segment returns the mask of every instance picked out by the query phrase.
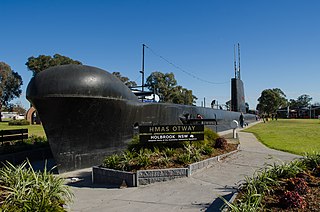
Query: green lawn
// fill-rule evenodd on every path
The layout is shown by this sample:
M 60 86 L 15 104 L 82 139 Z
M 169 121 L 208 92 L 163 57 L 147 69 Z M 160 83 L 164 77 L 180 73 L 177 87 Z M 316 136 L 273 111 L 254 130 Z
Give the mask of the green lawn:
M 28 132 L 29 136 L 32 135 L 42 136 L 46 136 L 42 125 L 31 125 L 15 126 L 10 126 L 9 127 L 8 122 L 0 122 L 0 130 L 15 129 L 28 129 Z
M 243 131 L 253 133 L 262 143 L 271 148 L 284 151 L 289 152 L 296 154 L 303 155 L 306 153 L 311 153 L 315 151 L 320 152 L 320 120 L 312 119 L 278 119 L 278 121 L 270 121 L 265 123 L 261 123 L 253 126 Z

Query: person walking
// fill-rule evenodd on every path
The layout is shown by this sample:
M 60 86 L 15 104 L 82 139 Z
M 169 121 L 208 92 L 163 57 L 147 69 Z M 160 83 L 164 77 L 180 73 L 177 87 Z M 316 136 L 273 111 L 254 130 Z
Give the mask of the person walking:
M 244 116 L 242 112 L 241 113 L 239 119 L 240 125 L 242 129 L 244 126 Z

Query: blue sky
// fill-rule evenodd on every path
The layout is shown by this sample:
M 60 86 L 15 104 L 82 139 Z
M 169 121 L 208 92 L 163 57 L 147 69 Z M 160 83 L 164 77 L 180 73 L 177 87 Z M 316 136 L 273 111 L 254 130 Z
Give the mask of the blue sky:
M 0 20 L 1 24 L 0 43 L 0 60 L 8 64 L 23 77 L 23 96 L 13 102 L 20 101 L 26 108 L 29 104 L 25 98 L 25 90 L 32 76 L 25 65 L 29 56 L 61 54 L 80 61 L 84 64 L 101 68 L 110 72 L 117 71 L 141 84 L 141 63 L 142 43 L 154 50 L 145 49 L 145 73 L 147 77 L 152 71 L 170 72 L 174 73 L 179 85 L 191 89 L 198 98 L 197 105 L 201 105 L 204 96 L 208 107 L 211 100 L 216 99 L 220 103 L 224 103 L 230 99 L 230 80 L 234 76 L 233 51 L 234 44 L 240 43 L 241 51 L 241 77 L 244 83 L 246 100 L 251 108 L 255 108 L 259 96 L 264 89 L 279 88 L 286 94 L 288 99 L 295 99 L 304 93 L 313 97 L 313 102 L 320 102 L 319 82 L 320 78 L 319 66 L 320 48 L 320 1 L 314 0 L 241 0 L 127 0 L 68 0 L 36 0 L 25 1 L 9 0 L 0 0 Z M 177 69 L 158 56 L 160 55 L 181 68 Z M 181 69 L 197 76 L 197 79 L 185 73 Z

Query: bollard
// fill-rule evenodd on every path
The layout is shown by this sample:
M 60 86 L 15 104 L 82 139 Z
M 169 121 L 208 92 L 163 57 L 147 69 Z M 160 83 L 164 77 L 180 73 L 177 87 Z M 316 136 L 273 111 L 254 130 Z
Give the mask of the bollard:
M 234 139 L 237 138 L 237 133 L 236 129 L 238 128 L 238 122 L 235 120 L 233 120 L 230 124 L 230 125 L 233 130 L 233 137 Z
M 233 129 L 233 138 L 236 139 L 237 138 L 237 134 L 235 133 L 237 133 L 236 129 Z

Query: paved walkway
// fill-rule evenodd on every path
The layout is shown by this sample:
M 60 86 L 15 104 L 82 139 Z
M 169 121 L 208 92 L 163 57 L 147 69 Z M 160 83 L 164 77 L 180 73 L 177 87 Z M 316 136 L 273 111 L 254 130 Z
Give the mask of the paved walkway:
M 243 180 L 245 176 L 252 176 L 255 170 L 267 164 L 273 164 L 273 162 L 286 161 L 290 161 L 299 156 L 270 149 L 261 144 L 253 135 L 249 133 L 239 132 L 240 146 L 240 151 L 232 155 L 212 166 L 199 171 L 188 178 L 182 178 L 171 181 L 152 184 L 140 187 L 122 189 L 109 187 L 104 187 L 100 185 L 93 185 L 90 183 L 91 177 L 91 169 L 86 169 L 75 172 L 66 173 L 65 177 L 78 177 L 83 180 L 73 183 L 69 183 L 75 195 L 74 203 L 70 205 L 70 211 L 135 211 L 144 212 L 171 211 L 220 211 L 221 203 L 219 196 L 230 197 L 232 192 L 234 192 L 237 185 Z M 229 131 L 223 134 L 233 132 Z

